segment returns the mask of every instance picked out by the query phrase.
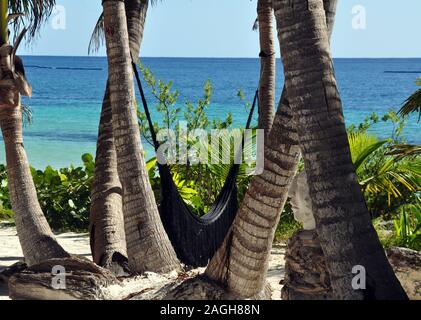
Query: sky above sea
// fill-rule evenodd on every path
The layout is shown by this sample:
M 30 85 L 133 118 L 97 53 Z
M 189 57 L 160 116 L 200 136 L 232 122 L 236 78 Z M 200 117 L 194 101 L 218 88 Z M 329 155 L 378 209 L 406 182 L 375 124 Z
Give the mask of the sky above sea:
M 149 10 L 142 50 L 142 55 L 146 57 L 258 57 L 259 50 L 258 32 L 252 31 L 252 27 L 256 18 L 256 0 L 161 0 Z M 417 0 L 339 0 L 332 44 L 333 57 L 421 57 L 421 41 L 419 41 L 419 29 L 416 23 L 421 12 L 421 1 Z M 57 0 L 57 7 L 51 18 L 41 32 L 41 37 L 33 44 L 22 49 L 19 54 L 83 56 L 87 55 L 90 36 L 102 9 L 100 0 Z M 104 47 L 97 54 L 105 55 Z

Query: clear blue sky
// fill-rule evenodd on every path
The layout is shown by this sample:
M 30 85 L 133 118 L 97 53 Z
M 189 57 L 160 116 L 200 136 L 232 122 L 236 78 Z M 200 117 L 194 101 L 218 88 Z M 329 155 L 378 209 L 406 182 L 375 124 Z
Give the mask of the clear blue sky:
M 256 14 L 256 0 L 164 0 L 150 9 L 147 23 L 142 51 L 142 56 L 168 57 L 257 57 L 259 50 L 257 33 L 251 30 Z M 333 41 L 333 56 L 338 57 L 421 57 L 421 38 L 419 34 L 419 22 L 421 18 L 421 0 L 339 0 L 338 12 Z M 31 47 L 22 47 L 19 54 L 48 55 L 86 55 L 90 34 L 101 11 L 101 0 L 57 0 L 58 4 L 65 8 L 66 26 L 65 30 L 52 28 L 54 17 L 43 30 L 41 38 Z M 352 26 L 356 16 L 352 9 L 361 4 L 366 10 L 366 28 L 357 30 Z M 105 50 L 101 49 L 97 55 L 104 55 Z

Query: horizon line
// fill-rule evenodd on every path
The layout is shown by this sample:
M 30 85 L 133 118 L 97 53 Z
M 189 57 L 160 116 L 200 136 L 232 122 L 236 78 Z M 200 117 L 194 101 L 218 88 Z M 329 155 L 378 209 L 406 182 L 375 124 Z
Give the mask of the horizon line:
M 215 57 L 203 56 L 144 56 L 139 58 L 143 58 L 150 59 L 148 58 L 164 59 L 194 59 L 259 59 L 259 57 L 227 57 L 219 56 Z M 39 54 L 41 55 L 27 54 L 23 54 L 19 56 L 26 57 L 66 57 L 89 58 L 106 58 L 106 55 L 47 55 Z M 337 56 L 332 59 L 421 59 L 421 57 L 408 56 L 388 57 L 357 57 Z M 279 55 L 276 59 L 282 59 Z

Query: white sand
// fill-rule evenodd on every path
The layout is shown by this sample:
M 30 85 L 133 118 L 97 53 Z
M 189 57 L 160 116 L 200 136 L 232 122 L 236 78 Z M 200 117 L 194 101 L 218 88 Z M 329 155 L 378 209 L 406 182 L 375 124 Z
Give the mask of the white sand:
M 17 235 L 15 227 L 4 226 L 0 224 L 0 272 L 6 268 L 21 260 L 23 256 Z M 268 280 L 273 288 L 273 299 L 278 300 L 280 299 L 280 294 L 281 286 L 279 283 L 283 277 L 284 273 L 284 263 L 285 248 L 282 246 L 275 246 L 272 251 L 268 275 Z M 57 235 L 58 241 L 69 253 L 86 257 L 91 259 L 91 256 L 89 242 L 89 236 L 86 234 L 65 233 Z M 0 300 L 9 300 L 8 296 L 3 284 L 0 283 Z

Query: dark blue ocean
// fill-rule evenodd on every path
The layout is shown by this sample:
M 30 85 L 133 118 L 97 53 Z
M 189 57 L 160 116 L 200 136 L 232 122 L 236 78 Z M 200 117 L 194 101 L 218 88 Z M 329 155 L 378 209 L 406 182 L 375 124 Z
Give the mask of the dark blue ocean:
M 33 115 L 33 122 L 25 127 L 25 145 L 31 164 L 39 169 L 49 165 L 56 167 L 80 164 L 80 156 L 87 151 L 94 154 L 100 110 L 107 76 L 106 58 L 98 57 L 43 57 L 29 56 L 24 58 L 28 77 L 33 87 L 33 97 L 23 102 L 31 108 Z M 143 58 L 142 63 L 151 69 L 157 78 L 167 81 L 172 80 L 175 88 L 181 92 L 179 103 L 190 102 L 195 103 L 202 95 L 204 82 L 208 79 L 212 81 L 214 88 L 213 102 L 208 112 L 209 117 L 225 117 L 228 111 L 233 113 L 235 124 L 243 127 L 247 117 L 244 105 L 237 96 L 237 91 L 242 88 L 248 100 L 252 99 L 258 83 L 259 73 L 259 61 L 255 59 L 149 58 Z M 391 109 L 398 110 L 407 97 L 417 89 L 415 81 L 421 74 L 421 59 L 335 59 L 335 68 L 344 108 L 347 124 L 358 124 L 374 111 L 381 115 Z M 415 115 L 409 123 L 404 134 L 410 143 L 421 143 L 420 126 Z M 388 136 L 392 129 L 389 125 L 378 124 L 372 132 L 381 137 Z M 277 89 L 280 94 L 283 83 L 282 70 L 279 62 Z M 0 164 L 5 161 L 3 145 L 0 145 Z M 151 105 L 155 102 L 148 93 Z M 390 73 L 386 71 L 398 71 L 403 73 Z

